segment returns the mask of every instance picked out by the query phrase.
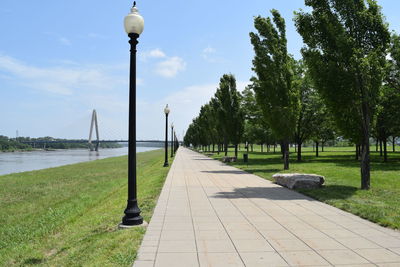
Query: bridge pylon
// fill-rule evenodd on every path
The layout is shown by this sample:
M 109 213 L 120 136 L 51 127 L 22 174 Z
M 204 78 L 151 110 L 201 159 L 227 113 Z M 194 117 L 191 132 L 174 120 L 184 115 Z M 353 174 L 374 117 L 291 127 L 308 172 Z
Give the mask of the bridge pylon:
M 96 110 L 94 108 L 92 115 L 90 130 L 88 142 L 89 147 L 90 151 L 98 151 L 99 149 L 99 145 L 100 141 L 99 136 L 99 131 L 98 127 L 97 114 Z M 95 144 L 95 147 L 93 147 L 92 140 L 92 136 L 93 130 L 94 126 L 96 131 L 96 136 L 97 140 Z

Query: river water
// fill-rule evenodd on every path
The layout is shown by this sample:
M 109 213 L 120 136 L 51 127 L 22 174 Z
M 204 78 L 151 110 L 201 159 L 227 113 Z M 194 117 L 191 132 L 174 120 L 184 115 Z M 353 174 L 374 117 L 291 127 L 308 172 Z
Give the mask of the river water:
M 107 149 L 102 149 L 98 152 L 81 149 L 60 150 L 52 151 L 41 151 L 0 153 L 0 175 L 48 168 L 94 160 L 125 155 L 129 152 L 127 147 L 121 147 L 123 148 Z M 137 147 L 137 152 L 144 152 L 161 148 L 151 147 Z

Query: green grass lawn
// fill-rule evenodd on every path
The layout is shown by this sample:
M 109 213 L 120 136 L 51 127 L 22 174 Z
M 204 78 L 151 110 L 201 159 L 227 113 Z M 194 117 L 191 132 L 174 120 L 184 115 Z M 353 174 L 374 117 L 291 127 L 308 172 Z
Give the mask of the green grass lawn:
M 297 156 L 291 148 L 290 161 L 290 170 L 284 172 L 294 173 L 294 172 L 319 174 L 325 176 L 325 186 L 319 189 L 305 190 L 297 190 L 302 193 L 324 202 L 355 214 L 384 226 L 396 229 L 400 229 L 400 153 L 389 152 L 389 160 L 386 164 L 377 152 L 372 152 L 371 159 L 371 189 L 367 191 L 359 189 L 361 184 L 360 177 L 360 163 L 355 160 L 355 148 L 349 148 L 327 147 L 324 152 L 320 152 L 320 156 L 317 158 L 311 148 L 303 148 L 303 162 L 296 162 Z M 248 164 L 243 162 L 243 154 L 245 152 L 242 145 L 238 162 L 229 164 L 246 171 L 267 179 L 272 180 L 272 175 L 278 172 L 283 172 L 283 163 L 277 150 L 277 154 L 269 153 L 261 153 L 259 147 L 255 147 L 254 152 L 249 152 L 249 160 Z M 214 158 L 219 159 L 222 157 L 222 153 L 219 155 L 214 154 Z M 375 147 L 371 147 L 371 151 L 375 151 Z M 228 155 L 234 155 L 231 150 Z
M 15 265 L 78 266 L 131 266 L 145 231 L 143 227 L 124 230 L 118 230 L 117 225 L 121 221 L 127 198 L 127 157 L 125 156 L 36 171 L 0 176 L 0 266 Z M 149 221 L 169 168 L 163 168 L 163 149 L 149 152 L 138 153 L 138 199 L 144 220 Z

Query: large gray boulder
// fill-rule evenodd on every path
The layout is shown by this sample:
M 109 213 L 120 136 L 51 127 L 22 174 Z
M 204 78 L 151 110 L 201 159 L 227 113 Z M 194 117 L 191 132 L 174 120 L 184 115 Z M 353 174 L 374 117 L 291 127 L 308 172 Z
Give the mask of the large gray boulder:
M 279 173 L 272 176 L 276 183 L 280 185 L 284 186 L 290 189 L 310 189 L 317 188 L 321 187 L 325 180 L 323 176 L 318 175 L 314 174 L 286 173 Z

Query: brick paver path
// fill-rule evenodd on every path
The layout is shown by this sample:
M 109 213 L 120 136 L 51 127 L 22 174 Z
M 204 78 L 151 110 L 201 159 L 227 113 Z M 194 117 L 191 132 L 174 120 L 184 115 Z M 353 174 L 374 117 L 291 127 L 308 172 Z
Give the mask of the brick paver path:
M 169 173 L 135 262 L 134 267 L 152 266 L 161 267 L 222 266 L 355 266 L 400 266 L 400 232 L 384 228 L 338 209 L 314 200 L 303 195 L 271 183 L 271 182 L 226 165 L 184 148 L 180 148 Z

